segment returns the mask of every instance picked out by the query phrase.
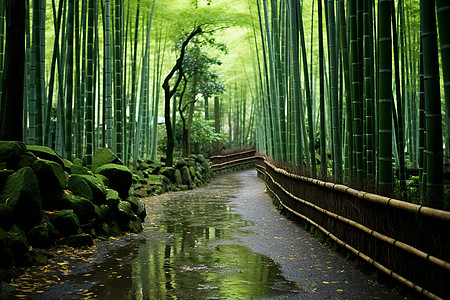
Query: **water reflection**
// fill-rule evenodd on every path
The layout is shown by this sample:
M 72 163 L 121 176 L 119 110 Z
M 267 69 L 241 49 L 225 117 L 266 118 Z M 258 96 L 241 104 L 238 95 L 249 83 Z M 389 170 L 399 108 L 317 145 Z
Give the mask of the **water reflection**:
M 165 196 L 148 202 L 149 214 L 143 234 L 145 239 L 129 250 L 128 254 L 133 256 L 120 272 L 129 278 L 121 282 L 119 278 L 95 287 L 95 294 L 115 298 L 142 299 L 238 299 L 270 298 L 298 292 L 299 291 L 292 282 L 287 281 L 281 274 L 280 268 L 269 257 L 255 253 L 240 244 L 239 235 L 248 233 L 239 229 L 250 224 L 240 219 L 239 215 L 233 213 L 230 198 L 234 197 L 236 182 L 219 182 L 215 185 L 196 191 Z M 107 268 L 106 264 L 101 268 Z

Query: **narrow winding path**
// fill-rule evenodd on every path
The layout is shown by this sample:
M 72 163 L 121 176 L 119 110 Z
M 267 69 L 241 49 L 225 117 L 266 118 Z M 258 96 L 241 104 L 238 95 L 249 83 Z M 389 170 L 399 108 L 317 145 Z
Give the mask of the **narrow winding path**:
M 130 235 L 106 241 L 98 241 L 92 250 L 61 251 L 47 266 L 30 268 L 16 282 L 17 291 L 9 294 L 7 298 L 51 299 L 301 299 L 405 299 L 356 267 L 354 261 L 348 260 L 314 237 L 297 224 L 283 217 L 275 208 L 265 191 L 264 182 L 256 176 L 255 169 L 219 175 L 209 186 L 192 191 L 172 193 L 145 199 L 148 213 L 144 231 L 138 235 Z

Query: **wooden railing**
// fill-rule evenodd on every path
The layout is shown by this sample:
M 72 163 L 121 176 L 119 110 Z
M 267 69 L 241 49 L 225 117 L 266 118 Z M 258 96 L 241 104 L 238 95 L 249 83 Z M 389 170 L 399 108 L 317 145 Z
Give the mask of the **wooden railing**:
M 263 175 L 268 190 L 279 204 L 286 210 L 316 227 L 328 237 L 393 278 L 431 299 L 450 299 L 450 212 L 418 205 L 353 189 L 344 185 L 327 182 L 290 173 L 268 161 L 263 156 L 257 156 L 256 166 L 259 174 Z
M 210 157 L 211 165 L 211 171 L 221 171 L 226 169 L 235 167 L 243 165 L 255 163 L 256 161 L 256 150 L 254 147 L 253 149 L 247 150 L 242 151 L 230 154 L 222 155 L 218 155 Z

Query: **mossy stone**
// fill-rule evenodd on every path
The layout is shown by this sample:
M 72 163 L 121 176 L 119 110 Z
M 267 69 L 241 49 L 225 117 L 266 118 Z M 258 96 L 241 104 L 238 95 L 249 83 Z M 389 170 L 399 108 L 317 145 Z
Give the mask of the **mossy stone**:
M 83 166 L 73 165 L 70 168 L 70 174 L 75 175 L 73 174 L 80 175 L 93 175 L 93 173 L 87 168 Z
M 134 196 L 130 196 L 125 200 L 130 203 L 133 211 L 139 218 L 143 222 L 146 216 L 146 211 L 145 204 L 138 199 L 138 198 Z
M 107 189 L 106 201 L 106 205 L 107 205 L 111 208 L 116 208 L 117 206 L 120 202 L 122 200 L 119 195 L 118 192 L 112 189 Z
M 123 165 L 123 163 L 117 155 L 113 153 L 110 149 L 106 148 L 100 148 L 98 149 L 97 149 L 93 156 L 91 168 L 94 173 L 98 173 L 97 168 L 107 164 L 114 164 Z
M 129 190 L 132 184 L 132 175 L 130 170 L 126 166 L 114 164 L 107 164 L 101 166 L 97 168 L 96 173 L 100 174 L 108 178 L 109 182 L 108 187 L 117 191 L 122 198 L 126 198 L 128 196 Z
M 80 175 L 81 178 L 83 178 L 90 188 L 93 194 L 93 202 L 98 203 L 102 203 L 105 201 L 106 197 L 106 188 L 103 182 L 98 178 L 92 175 Z
M 140 219 L 136 218 L 134 219 L 133 219 L 126 224 L 125 228 L 128 232 L 137 233 L 141 232 L 143 229 L 142 223 Z
M 19 141 L 0 141 L 0 160 L 1 162 L 5 162 L 9 165 L 11 164 L 18 159 L 20 155 L 26 152 L 26 147 L 24 143 Z
M 135 215 L 133 211 L 132 210 L 131 205 L 129 202 L 125 201 L 121 201 L 118 205 L 117 207 L 118 215 L 118 219 L 123 225 L 131 220 L 132 220 Z
M 29 151 L 36 155 L 36 157 L 43 159 L 50 160 L 59 164 L 63 167 L 64 167 L 64 162 L 63 162 L 61 157 L 52 149 L 48 147 L 43 146 L 31 145 L 27 145 L 26 147 L 28 151 Z
M 186 166 L 184 166 L 181 170 L 182 181 L 183 185 L 190 185 L 191 183 L 191 175 L 188 167 Z
M 5 230 L 9 230 L 12 225 L 13 221 L 13 213 L 12 209 L 9 205 L 2 203 L 0 203 L 0 228 L 4 229 Z
M 170 179 L 173 178 L 175 171 L 176 170 L 172 167 L 162 167 L 159 172 L 159 174 L 160 174 Z
M 101 221 L 105 221 L 108 217 L 110 214 L 110 210 L 109 206 L 105 205 L 100 205 L 99 208 L 99 217 Z
M 21 154 L 20 155 L 14 164 L 14 169 L 16 170 L 20 169 L 24 167 L 31 167 L 33 163 L 37 160 L 37 157 L 31 152 L 25 152 Z
M 96 219 L 98 216 L 96 213 L 94 204 L 90 201 L 81 197 L 74 197 L 74 198 L 70 200 L 72 210 L 77 216 L 80 223 L 83 224 L 90 222 L 92 219 Z
M 86 181 L 81 175 L 75 175 L 77 174 L 69 176 L 68 181 L 68 189 L 73 192 L 73 194 L 77 195 L 86 199 L 92 201 L 94 197 L 92 191 L 90 187 Z
M 0 190 L 2 190 L 9 176 L 13 174 L 15 172 L 12 170 L 0 170 Z
M 67 238 L 65 242 L 65 244 L 71 247 L 78 248 L 84 247 L 87 246 L 92 246 L 93 244 L 93 240 L 91 235 L 87 234 L 78 234 L 76 235 L 72 235 Z
M 174 181 L 176 185 L 178 185 L 182 184 L 182 178 L 181 171 L 178 169 L 176 169 L 174 175 Z
M 83 161 L 79 158 L 74 158 L 72 163 L 74 164 L 72 165 L 79 166 L 83 166 Z
M 81 233 L 79 220 L 75 213 L 71 210 L 65 210 L 63 211 L 59 211 L 49 215 L 50 222 L 52 223 L 56 230 L 60 235 L 67 236 Z
M 42 159 L 38 159 L 33 163 L 32 168 L 36 175 L 37 176 L 42 197 L 48 197 L 55 194 L 60 192 L 67 187 L 67 178 L 64 171 L 63 167 L 59 164 L 52 161 Z
M 5 203 L 12 208 L 14 221 L 23 228 L 27 230 L 40 221 L 43 215 L 42 206 L 42 201 L 39 189 L 38 180 L 33 170 L 29 167 L 26 167 L 21 169 L 9 176 L 4 186 L 1 198 L 0 203 Z
M 21 228 L 16 225 L 13 225 L 10 230 L 9 232 L 10 234 L 11 246 L 15 259 L 16 264 L 23 264 L 24 262 L 25 255 L 29 250 L 29 244 L 25 233 Z
M 13 263 L 13 255 L 10 236 L 4 230 L 0 228 L 0 268 L 6 268 L 10 267 Z
M 46 247 L 50 245 L 55 234 L 56 234 L 55 229 L 48 219 L 44 220 L 39 224 L 30 229 L 27 233 L 28 240 L 31 245 L 37 247 L 42 247 L 40 248 Z

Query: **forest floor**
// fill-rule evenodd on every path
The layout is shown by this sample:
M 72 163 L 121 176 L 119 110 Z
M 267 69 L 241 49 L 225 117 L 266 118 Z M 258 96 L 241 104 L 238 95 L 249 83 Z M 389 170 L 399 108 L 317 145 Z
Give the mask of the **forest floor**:
M 384 280 L 377 280 L 373 269 L 369 269 L 319 240 L 298 224 L 279 214 L 265 190 L 264 182 L 257 178 L 255 169 L 224 174 L 214 178 L 209 186 L 185 192 L 171 193 L 143 199 L 148 213 L 142 234 L 128 234 L 121 237 L 96 242 L 93 247 L 86 249 L 76 249 L 65 247 L 50 249 L 54 256 L 47 264 L 20 270 L 22 274 L 9 287 L 3 286 L 0 299 L 160 299 L 255 299 L 411 299 L 411 297 L 400 293 L 398 287 Z

